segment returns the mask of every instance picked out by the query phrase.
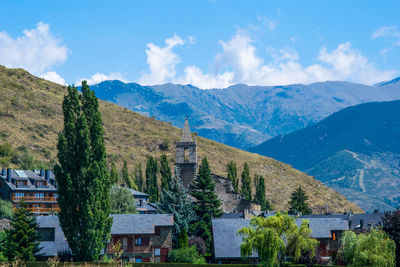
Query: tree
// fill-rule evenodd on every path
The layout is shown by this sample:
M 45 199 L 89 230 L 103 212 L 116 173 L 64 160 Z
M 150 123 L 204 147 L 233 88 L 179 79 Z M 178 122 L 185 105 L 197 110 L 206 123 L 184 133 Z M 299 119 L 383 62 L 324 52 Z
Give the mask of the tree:
M 170 179 L 171 181 L 171 176 L 172 176 L 168 161 L 167 156 L 164 154 L 162 154 L 160 158 L 160 165 L 161 183 L 161 187 L 162 189 L 167 188 L 168 190 L 169 184 Z
M 183 228 L 183 230 L 179 233 L 178 240 L 179 248 L 186 248 L 188 247 L 188 243 L 187 228 Z
M 68 87 L 68 93 L 63 100 L 64 128 L 59 134 L 57 147 L 59 164 L 55 165 L 55 174 L 58 185 L 58 201 L 60 208 L 59 221 L 73 254 L 75 260 L 82 261 L 93 261 L 98 260 L 100 253 L 108 241 L 111 228 L 112 220 L 110 216 L 110 201 L 109 194 L 111 183 L 106 164 L 106 153 L 104 145 L 102 121 L 98 106 L 98 101 L 94 93 L 89 87 L 86 81 L 82 81 L 82 94 L 80 95 L 75 87 Z
M 383 226 L 382 230 L 386 232 L 393 240 L 396 244 L 396 258 L 397 266 L 400 266 L 400 211 L 399 207 L 396 211 L 388 212 L 386 212 L 382 222 Z
M 296 215 L 300 213 L 304 215 L 307 215 L 312 213 L 312 211 L 307 202 L 308 198 L 308 197 L 303 189 L 302 189 L 300 185 L 296 190 L 292 192 L 291 196 L 291 200 L 289 202 L 290 207 L 289 208 L 289 214 Z
M 11 229 L 5 230 L 6 236 L 4 251 L 4 255 L 11 261 L 17 258 L 23 261 L 35 261 L 35 256 L 39 256 L 38 254 L 40 251 L 38 239 L 37 226 L 36 218 L 29 213 L 26 208 L 26 203 L 21 203 L 22 207 L 16 210 L 14 214 L 10 223 Z
M 295 219 L 285 214 L 278 213 L 275 215 L 267 218 L 261 217 L 252 217 L 250 223 L 250 227 L 245 227 L 238 231 L 238 233 L 244 236 L 241 248 L 241 253 L 242 257 L 246 257 L 250 256 L 257 251 L 260 262 L 263 266 L 273 266 L 279 262 L 282 262 L 284 255 L 288 254 L 293 256 L 297 260 L 302 253 L 315 253 L 315 248 L 318 244 L 317 240 L 311 238 L 311 231 L 308 227 L 308 222 L 306 221 L 302 223 L 302 227 L 298 228 Z
M 132 214 L 136 213 L 136 209 L 135 202 L 133 196 L 129 190 L 123 187 L 116 185 L 115 185 L 111 187 L 110 191 L 111 213 L 112 214 Z
M 251 183 L 250 172 L 249 167 L 247 162 L 245 162 L 243 171 L 241 175 L 241 180 L 242 186 L 241 191 L 243 194 L 246 200 L 252 201 L 251 200 L 252 195 L 251 190 Z
M 134 170 L 135 178 L 135 182 L 137 186 L 139 191 L 143 191 L 144 190 L 143 181 L 143 177 L 142 166 L 140 162 L 139 164 L 135 164 Z
M 173 243 L 174 247 L 178 247 L 179 243 L 179 237 L 181 236 L 181 232 L 185 231 L 186 236 L 187 235 L 186 231 L 188 230 L 191 223 L 196 220 L 196 216 L 193 207 L 193 202 L 189 196 L 187 191 L 184 187 L 179 179 L 175 176 L 171 177 L 168 188 L 162 188 L 162 192 L 158 206 L 158 210 L 162 213 L 173 214 L 174 218 Z
M 256 174 L 254 178 L 254 183 L 256 190 L 255 199 L 256 203 L 260 205 L 261 206 L 261 210 L 271 210 L 271 205 L 269 201 L 266 198 L 265 193 L 266 195 L 265 181 L 263 177 L 263 176 Z
M 351 231 L 345 231 L 341 239 L 341 245 L 339 251 L 339 253 L 348 264 L 354 266 L 395 266 L 395 253 L 396 245 L 394 241 L 389 237 L 387 233 L 379 229 L 372 228 L 370 232 L 357 234 Z
M 315 256 L 315 247 L 318 247 L 319 241 L 311 237 L 312 230 L 309 227 L 309 220 L 303 220 L 300 227 L 296 227 L 296 228 L 290 237 L 287 243 L 286 249 L 286 253 L 293 258 L 295 262 L 300 263 L 299 261 L 302 257 L 304 259 L 304 263 L 308 263 L 306 264 L 310 267 Z
M 113 184 L 117 184 L 119 179 L 119 175 L 117 170 L 115 162 L 114 161 L 111 165 L 110 175 L 110 179 Z
M 158 167 L 157 160 L 150 156 L 147 161 L 146 172 L 146 193 L 149 194 L 149 198 L 150 202 L 158 202 L 159 196 L 159 191 L 157 183 L 157 177 Z
M 237 170 L 236 163 L 232 161 L 230 162 L 229 162 L 227 166 L 228 178 L 232 183 L 233 187 L 236 193 L 237 191 L 238 193 L 238 181 Z
M 7 218 L 11 218 L 12 216 L 12 203 L 10 201 L 4 200 L 0 198 L 0 218 L 6 217 Z
M 195 230 L 195 234 L 203 238 L 207 246 L 207 250 L 210 251 L 211 247 L 212 240 L 211 227 L 211 222 L 212 218 L 216 218 L 222 215 L 221 204 L 217 194 L 215 192 L 215 184 L 211 176 L 211 170 L 210 170 L 207 158 L 203 158 L 201 164 L 199 168 L 199 175 L 193 182 L 191 190 L 191 194 L 195 199 L 194 208 L 197 218 L 197 220 L 193 226 Z
M 125 160 L 123 164 L 123 167 L 121 172 L 122 174 L 122 178 L 125 184 L 130 188 L 137 190 L 138 188 L 129 172 L 126 160 Z
M 197 250 L 195 246 L 190 246 L 192 247 L 178 248 L 180 249 L 171 250 L 168 255 L 168 261 L 172 263 L 184 263 L 201 264 L 205 264 L 206 262 L 203 256 L 200 255 Z

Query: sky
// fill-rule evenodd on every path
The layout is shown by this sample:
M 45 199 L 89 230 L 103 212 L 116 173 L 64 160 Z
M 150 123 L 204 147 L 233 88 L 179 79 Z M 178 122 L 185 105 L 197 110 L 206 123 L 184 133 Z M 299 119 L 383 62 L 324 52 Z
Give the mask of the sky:
M 300 83 L 306 84 L 330 80 L 340 80 L 368 84 L 373 84 L 400 76 L 400 1 L 336 0 L 305 1 L 295 0 L 278 1 L 260 0 L 243 1 L 227 0 L 188 0 L 184 1 L 162 0 L 122 1 L 114 0 L 94 1 L 90 0 L 80 1 L 22 1 L 1 0 L 0 5 L 0 65 L 12 68 L 24 68 L 33 74 L 61 84 L 78 84 L 84 78 L 91 84 L 117 79 L 126 82 L 135 82 L 145 85 L 170 83 L 191 84 L 203 89 L 222 88 L 238 83 L 253 85 L 282 85 Z

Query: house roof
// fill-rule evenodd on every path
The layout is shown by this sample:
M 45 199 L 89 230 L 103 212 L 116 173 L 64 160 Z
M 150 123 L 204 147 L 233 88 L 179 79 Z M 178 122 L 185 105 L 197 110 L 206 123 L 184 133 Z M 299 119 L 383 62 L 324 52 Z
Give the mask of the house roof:
M 240 248 L 242 241 L 242 236 L 236 233 L 244 227 L 250 226 L 250 219 L 212 219 L 212 226 L 214 245 L 214 254 L 215 258 L 241 258 Z M 257 253 L 253 253 L 252 257 L 258 257 Z
M 382 217 L 384 217 L 384 214 L 377 212 L 378 213 L 373 213 L 355 214 L 351 215 L 350 219 L 351 221 L 351 230 L 353 230 L 360 226 L 361 224 L 361 220 L 363 220 L 364 228 L 365 226 L 368 230 L 371 226 L 373 227 L 379 225 L 382 221 Z
M 54 174 L 50 171 L 49 176 L 51 183 L 48 184 L 48 186 L 41 186 L 37 187 L 34 183 L 34 181 L 46 181 L 45 177 L 40 175 L 40 170 L 11 170 L 11 180 L 20 181 L 27 181 L 27 186 L 17 186 L 11 182 L 10 184 L 7 180 L 7 173 L 2 176 L 0 171 L 0 178 L 4 183 L 6 185 L 13 191 L 49 191 L 54 192 L 58 189 L 54 186 L 55 182 L 55 178 Z
M 322 218 L 318 217 L 314 218 L 313 217 L 309 218 L 296 218 L 296 223 L 299 227 L 304 219 L 309 221 L 309 227 L 312 231 L 311 236 L 314 238 L 322 239 L 323 238 L 331 238 L 331 231 L 342 231 L 349 230 L 349 225 L 347 220 L 340 218 L 330 217 L 332 218 Z
M 117 235 L 118 234 L 155 234 L 155 226 L 173 226 L 173 215 L 167 214 L 115 214 L 110 216 L 113 218 L 113 224 L 111 230 L 111 234 Z
M 47 216 L 37 216 L 36 218 L 39 228 L 55 228 L 55 236 L 54 234 L 55 241 L 44 241 L 40 242 L 41 249 L 40 253 L 42 253 L 46 256 L 57 256 L 58 252 L 66 250 L 70 250 L 59 222 L 58 216 L 54 215 Z
M 141 203 L 141 205 L 139 200 L 137 203 L 136 201 L 136 209 L 139 211 L 146 211 L 157 212 L 158 210 L 152 205 L 148 203 L 144 202 Z
M 148 198 L 149 196 L 149 194 L 138 191 L 130 188 L 125 188 L 129 190 L 134 197 L 139 197 Z

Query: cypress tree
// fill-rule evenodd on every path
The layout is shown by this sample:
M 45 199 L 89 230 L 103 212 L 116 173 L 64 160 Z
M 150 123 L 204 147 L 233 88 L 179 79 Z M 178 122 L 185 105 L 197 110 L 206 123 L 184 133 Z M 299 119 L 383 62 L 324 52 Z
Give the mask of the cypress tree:
M 241 180 L 242 186 L 241 191 L 245 198 L 247 200 L 251 201 L 252 194 L 251 191 L 251 183 L 250 172 L 249 167 L 247 162 L 245 162 L 243 171 L 241 175 Z
M 159 194 L 159 192 L 157 182 L 157 177 L 158 167 L 157 160 L 151 156 L 148 159 L 146 169 L 146 193 L 149 194 L 149 198 L 150 202 L 158 202 Z
M 232 183 L 233 187 L 236 192 L 238 192 L 238 181 L 237 170 L 236 163 L 232 161 L 230 162 L 229 162 L 227 166 L 228 178 Z
M 308 197 L 303 189 L 302 189 L 300 185 L 296 190 L 292 192 L 291 196 L 291 200 L 289 202 L 290 207 L 289 208 L 289 214 L 294 215 L 300 213 L 304 215 L 307 215 L 312 213 L 312 211 L 307 202 Z
M 102 119 L 98 107 L 98 100 L 85 81 L 82 81 L 82 93 L 79 97 L 76 87 L 68 87 L 68 93 L 64 98 L 63 104 L 64 122 L 64 128 L 59 134 L 57 147 L 59 164 L 55 165 L 55 174 L 58 185 L 58 201 L 60 208 L 59 221 L 75 259 L 79 261 L 93 261 L 98 260 L 101 251 L 105 246 L 109 238 L 112 221 L 110 215 L 110 203 L 109 192 L 111 181 L 106 165 L 106 154 L 103 137 Z
M 161 187 L 162 189 L 166 188 L 168 190 L 170 179 L 171 181 L 171 176 L 172 176 L 168 161 L 167 156 L 164 154 L 162 154 L 160 158 L 160 165 L 161 183 Z
M 35 256 L 40 256 L 38 254 L 40 250 L 38 241 L 39 237 L 37 231 L 37 227 L 36 218 L 27 211 L 25 203 L 22 203 L 22 207 L 16 210 L 13 215 L 10 224 L 11 228 L 5 230 L 6 241 L 3 253 L 8 259 L 10 261 L 14 260 L 15 257 L 23 261 L 35 261 Z
M 256 190 L 255 199 L 256 203 L 260 205 L 261 206 L 261 210 L 271 210 L 271 205 L 267 199 L 266 198 L 265 193 L 266 195 L 265 181 L 263 177 L 263 176 L 256 174 L 254 178 L 254 183 Z
M 193 207 L 193 202 L 189 196 L 187 191 L 184 187 L 179 179 L 175 175 L 170 179 L 168 188 L 162 188 L 162 192 L 158 206 L 158 210 L 162 213 L 173 214 L 174 218 L 173 243 L 175 247 L 180 247 L 179 243 L 179 239 L 186 235 L 186 244 L 187 242 L 187 234 L 186 232 L 192 222 L 196 220 L 196 216 Z M 186 234 L 181 234 L 183 230 Z
M 110 179 L 113 184 L 117 184 L 119 179 L 119 175 L 117 170 L 115 162 L 113 162 L 111 166 L 110 175 Z
M 218 196 L 215 192 L 215 184 L 212 178 L 207 158 L 203 158 L 201 164 L 199 168 L 199 175 L 193 182 L 191 190 L 191 195 L 195 198 L 194 209 L 196 213 L 198 220 L 193 226 L 196 235 L 202 237 L 205 242 L 207 246 L 209 252 L 211 248 L 212 239 L 211 228 L 211 220 L 222 215 L 221 203 Z
M 142 166 L 140 162 L 139 164 L 135 164 L 134 170 L 135 178 L 135 182 L 137 186 L 139 191 L 143 191 L 144 190 L 143 177 Z

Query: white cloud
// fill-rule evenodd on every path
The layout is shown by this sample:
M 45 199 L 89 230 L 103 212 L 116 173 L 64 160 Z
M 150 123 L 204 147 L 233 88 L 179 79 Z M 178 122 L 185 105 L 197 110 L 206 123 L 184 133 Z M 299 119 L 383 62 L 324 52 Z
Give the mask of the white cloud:
M 66 85 L 66 83 L 65 81 L 60 75 L 53 71 L 51 71 L 46 73 L 45 73 L 40 76 L 40 77 L 49 81 L 63 85 Z
M 261 22 L 264 25 L 268 27 L 268 29 L 272 31 L 273 30 L 276 28 L 278 23 L 274 20 L 269 19 L 265 16 L 257 15 L 257 20 Z
M 184 40 L 182 40 L 179 36 L 175 35 L 171 38 L 166 39 L 164 47 L 160 47 L 152 43 L 148 43 L 146 51 L 147 57 L 147 63 L 151 69 L 148 73 L 144 73 L 139 80 L 140 83 L 145 84 L 161 84 L 166 82 L 171 78 L 175 77 L 176 71 L 176 64 L 181 62 L 179 56 L 172 51 L 175 46 L 182 45 L 184 44 Z M 192 38 L 188 38 L 193 42 L 195 40 Z
M 381 26 L 380 28 L 376 29 L 373 33 L 371 37 L 373 39 L 375 39 L 383 37 L 391 37 L 400 38 L 400 32 L 397 28 L 396 26 Z
M 26 29 L 23 31 L 23 35 L 16 38 L 13 38 L 4 31 L 0 32 L 0 64 L 4 65 L 11 68 L 23 68 L 37 75 L 49 70 L 54 65 L 63 63 L 67 58 L 68 54 L 68 50 L 65 45 L 62 44 L 62 40 L 57 38 L 51 34 L 49 24 L 39 22 L 34 29 Z
M 88 78 L 82 78 L 76 81 L 76 85 L 80 85 L 83 80 L 86 80 L 89 85 L 97 84 L 103 81 L 110 80 L 118 80 L 124 82 L 130 82 L 124 78 L 121 74 L 120 72 L 113 72 L 108 74 L 98 73 L 97 73 Z
M 192 65 L 183 67 L 183 75 L 176 75 L 177 64 L 181 62 L 179 57 L 173 50 L 174 46 L 184 44 L 183 40 L 177 36 L 166 40 L 166 46 L 162 48 L 150 43 L 146 51 L 150 68 L 150 72 L 141 77 L 139 82 L 147 84 L 157 84 L 169 82 L 184 84 L 191 84 L 203 89 L 212 88 L 223 88 L 238 83 L 243 83 L 251 85 L 279 85 L 299 83 L 308 83 L 331 80 L 343 80 L 371 84 L 384 80 L 388 80 L 394 77 L 399 72 L 391 71 L 383 71 L 378 69 L 359 51 L 352 48 L 349 42 L 339 44 L 334 50 L 329 50 L 325 47 L 321 48 L 315 60 L 316 63 L 308 66 L 303 66 L 296 50 L 290 47 L 275 49 L 267 46 L 267 51 L 272 55 L 272 61 L 266 62 L 256 54 L 257 50 L 252 39 L 243 31 L 238 31 L 230 40 L 219 42 L 223 50 L 215 56 L 213 64 L 215 70 L 211 73 L 204 73 L 199 67 Z

